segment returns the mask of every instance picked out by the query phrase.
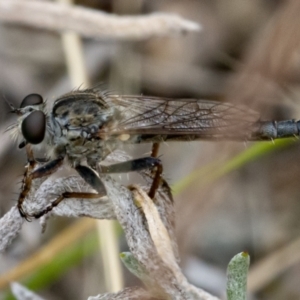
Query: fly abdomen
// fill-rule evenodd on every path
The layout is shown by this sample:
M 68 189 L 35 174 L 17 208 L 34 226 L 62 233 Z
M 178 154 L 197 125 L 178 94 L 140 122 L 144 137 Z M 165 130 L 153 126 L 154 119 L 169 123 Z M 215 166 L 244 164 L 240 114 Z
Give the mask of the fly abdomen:
M 259 139 L 270 139 L 283 138 L 288 137 L 299 136 L 300 130 L 300 121 L 290 120 L 286 120 L 282 121 L 274 121 L 260 122 L 260 126 L 258 132 L 254 134 L 254 138 L 255 137 Z

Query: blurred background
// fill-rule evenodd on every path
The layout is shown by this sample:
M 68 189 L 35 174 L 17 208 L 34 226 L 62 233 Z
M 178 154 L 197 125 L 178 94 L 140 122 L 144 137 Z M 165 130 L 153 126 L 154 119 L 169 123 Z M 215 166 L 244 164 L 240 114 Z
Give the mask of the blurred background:
M 173 37 L 162 37 L 133 42 L 122 41 L 83 39 L 85 61 L 91 84 L 105 82 L 108 88 L 120 93 L 139 94 L 177 98 L 183 97 L 213 99 L 246 105 L 260 113 L 263 120 L 274 119 L 299 118 L 300 66 L 300 1 L 243 0 L 221 1 L 214 0 L 162 1 L 122 0 L 88 0 L 75 2 L 79 5 L 121 15 L 140 15 L 156 12 L 174 13 L 202 25 L 202 30 Z M 226 266 L 233 255 L 242 251 L 248 251 L 251 257 L 249 288 L 250 299 L 300 299 L 300 262 L 298 240 L 300 229 L 300 170 L 298 162 L 300 158 L 300 147 L 296 137 L 294 142 L 290 142 L 281 147 L 271 142 L 266 143 L 266 151 L 258 155 L 251 152 L 258 145 L 248 142 L 202 142 L 163 144 L 160 151 L 164 165 L 165 177 L 173 187 L 176 212 L 176 228 L 183 271 L 192 283 L 220 297 L 224 294 Z M 0 89 L 1 93 L 0 110 L 1 141 L 0 146 L 0 212 L 3 216 L 16 202 L 26 159 L 25 155 L 4 131 L 15 119 L 10 113 L 4 97 L 17 106 L 28 93 L 39 93 L 51 100 L 77 87 L 72 85 L 67 75 L 66 62 L 59 33 L 0 21 Z M 31 283 L 46 299 L 81 299 L 106 291 L 105 286 L 101 286 L 101 261 L 97 252 L 89 243 L 83 240 L 69 247 L 79 254 L 73 259 L 63 258 L 70 263 L 53 275 L 45 266 L 43 273 L 27 274 L 27 278 L 17 278 L 21 283 L 31 279 Z M 24 224 L 21 234 L 0 258 L 0 270 L 3 275 L 52 239 L 74 220 L 59 218 L 49 220 L 47 232 L 42 235 L 37 221 Z M 136 158 L 151 150 L 149 146 L 129 147 L 128 152 Z M 125 286 L 141 284 L 124 270 Z M 244 153 L 252 153 L 250 159 L 234 164 Z M 126 241 L 120 232 L 120 251 L 126 250 Z

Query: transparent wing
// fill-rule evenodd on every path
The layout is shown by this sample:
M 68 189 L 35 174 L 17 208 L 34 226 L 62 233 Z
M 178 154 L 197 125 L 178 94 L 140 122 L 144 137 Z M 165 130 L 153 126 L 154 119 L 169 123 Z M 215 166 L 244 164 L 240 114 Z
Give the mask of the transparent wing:
M 259 114 L 243 106 L 207 100 L 193 99 L 173 99 L 143 96 L 112 95 L 108 95 L 105 100 L 110 106 L 114 106 L 118 108 L 120 113 L 118 122 L 107 133 L 111 135 L 118 135 L 123 134 L 147 136 L 168 135 L 177 136 L 177 139 L 189 139 L 185 136 L 191 136 L 191 139 L 202 138 L 212 139 L 217 138 L 246 139 L 252 134 L 253 128 L 259 119 Z

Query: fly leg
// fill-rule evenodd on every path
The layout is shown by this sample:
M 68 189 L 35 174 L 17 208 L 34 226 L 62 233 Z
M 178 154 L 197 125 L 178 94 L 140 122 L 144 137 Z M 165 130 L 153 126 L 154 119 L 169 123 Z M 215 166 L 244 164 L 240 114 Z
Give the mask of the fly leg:
M 98 198 L 103 196 L 106 195 L 106 191 L 105 187 L 103 183 L 99 177 L 96 171 L 95 172 L 92 168 L 85 166 L 84 166 L 79 165 L 75 167 L 76 170 L 79 174 L 91 187 L 97 191 Z
M 152 199 L 154 198 L 155 194 L 159 187 L 161 183 L 161 182 L 168 187 L 169 193 L 171 195 L 169 186 L 166 182 L 162 177 L 163 167 L 161 161 L 159 166 L 158 164 L 157 167 L 155 171 L 152 171 L 153 175 L 153 180 L 150 189 L 148 193 L 149 197 Z M 159 143 L 153 143 L 151 153 L 151 157 L 156 158 L 158 155 L 159 147 Z
M 39 218 L 48 213 L 56 207 L 59 203 L 65 199 L 72 198 L 91 199 L 102 197 L 98 195 L 100 194 L 91 193 L 77 192 L 65 192 L 59 196 L 48 206 L 43 210 L 42 210 L 39 212 L 31 215 L 31 217 L 38 218 Z
M 25 167 L 25 171 L 23 176 L 21 192 L 18 199 L 17 207 L 19 211 L 21 216 L 25 218 L 28 222 L 30 220 L 29 219 L 22 207 L 22 205 L 26 197 L 30 191 L 32 183 L 32 179 L 31 174 L 36 164 L 36 162 L 34 159 L 33 152 L 30 146 L 28 144 L 26 147 L 27 161 L 28 161 L 26 166 Z
M 79 174 L 91 187 L 95 189 L 98 193 L 71 192 L 65 192 L 60 195 L 48 206 L 43 210 L 37 213 L 30 215 L 30 217 L 39 218 L 44 215 L 48 213 L 61 202 L 65 199 L 72 198 L 94 199 L 106 195 L 106 191 L 104 185 L 96 172 L 90 168 L 85 166 L 78 165 L 78 166 L 74 167 Z M 51 163 L 56 162 L 53 161 L 38 169 L 31 174 L 35 175 L 35 172 L 39 174 L 47 170 L 49 171 L 49 167 Z
M 152 157 L 142 157 L 144 158 L 140 158 L 126 161 L 106 166 L 102 165 L 100 167 L 100 173 L 106 173 L 104 174 L 115 173 L 126 173 L 134 171 L 136 172 L 148 169 L 151 169 L 161 164 L 161 163 L 160 159 Z
M 153 143 L 151 153 L 151 157 L 158 157 L 159 145 L 159 143 Z
M 63 161 L 63 157 L 52 161 L 43 166 L 42 166 L 34 171 L 33 170 L 36 165 L 36 162 L 34 158 L 32 150 L 30 146 L 31 145 L 26 145 L 26 150 L 28 161 L 24 175 L 24 177 L 22 183 L 22 189 L 18 199 L 18 202 L 17 207 L 19 211 L 21 216 L 25 218 L 28 222 L 29 221 L 31 216 L 26 213 L 23 209 L 23 204 L 31 189 L 33 179 L 40 178 L 51 174 L 55 172 L 61 165 Z
M 154 198 L 156 190 L 157 190 L 161 182 L 161 175 L 163 171 L 163 167 L 160 159 L 156 157 L 146 157 L 127 161 L 107 166 L 100 166 L 100 172 L 103 173 L 125 173 L 133 171 L 139 171 L 156 168 L 154 179 L 151 186 L 149 193 L 148 193 L 150 198 Z

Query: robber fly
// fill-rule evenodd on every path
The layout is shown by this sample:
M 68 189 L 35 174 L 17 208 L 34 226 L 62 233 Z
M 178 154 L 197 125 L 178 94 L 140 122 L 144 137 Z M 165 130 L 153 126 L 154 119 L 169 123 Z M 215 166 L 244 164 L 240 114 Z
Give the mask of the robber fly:
M 194 99 L 172 99 L 155 97 L 118 95 L 105 92 L 99 87 L 89 89 L 73 91 L 60 97 L 54 102 L 51 111 L 47 111 L 43 98 L 38 94 L 31 94 L 24 98 L 19 108 L 15 108 L 10 104 L 12 111 L 18 115 L 18 122 L 10 127 L 23 139 L 18 147 L 27 149 L 28 163 L 23 182 L 22 190 L 18 200 L 18 207 L 21 215 L 26 218 L 33 217 L 37 218 L 49 212 L 65 198 L 91 198 L 103 196 L 107 193 L 104 186 L 98 173 L 119 173 L 149 169 L 156 170 L 149 194 L 152 199 L 161 182 L 162 164 L 157 156 L 158 144 L 163 141 L 191 141 L 200 139 L 213 140 L 267 140 L 298 135 L 300 130 L 300 122 L 292 120 L 282 121 L 261 121 L 257 113 L 245 107 L 214 101 Z M 53 174 L 62 164 L 65 159 L 78 173 L 98 194 L 66 192 L 60 196 L 44 210 L 32 215 L 27 214 L 23 209 L 22 205 L 30 190 L 33 179 Z M 102 161 L 111 153 L 125 144 L 147 143 L 153 143 L 152 155 L 107 166 L 101 165 Z M 44 149 L 50 161 L 33 171 L 35 163 L 32 149 Z

